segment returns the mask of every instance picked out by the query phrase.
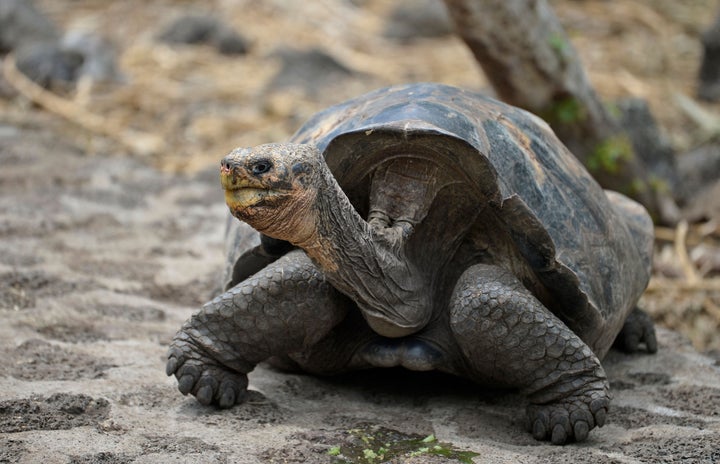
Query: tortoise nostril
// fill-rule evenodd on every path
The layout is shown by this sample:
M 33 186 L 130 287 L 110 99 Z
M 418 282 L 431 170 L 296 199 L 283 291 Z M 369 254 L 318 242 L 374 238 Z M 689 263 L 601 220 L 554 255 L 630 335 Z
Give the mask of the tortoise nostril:
M 223 158 L 220 163 L 221 167 L 221 170 L 226 170 L 228 171 L 232 169 L 232 162 L 226 157 L 227 158 Z

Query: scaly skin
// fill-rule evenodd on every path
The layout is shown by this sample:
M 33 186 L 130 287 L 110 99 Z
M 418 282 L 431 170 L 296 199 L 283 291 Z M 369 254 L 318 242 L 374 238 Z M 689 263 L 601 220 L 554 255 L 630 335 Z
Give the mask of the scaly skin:
M 216 404 L 225 409 L 240 401 L 247 387 L 247 374 L 260 362 L 274 355 L 281 355 L 302 350 L 315 344 L 346 316 L 347 307 L 341 295 L 325 281 L 324 277 L 302 251 L 292 251 L 207 304 L 187 321 L 174 338 L 168 354 L 167 374 L 178 377 L 180 391 L 184 394 L 192 393 L 202 405 Z
M 469 367 L 466 375 L 478 381 L 517 387 L 527 395 L 530 401 L 527 411 L 531 431 L 536 439 L 562 444 L 569 440 L 583 441 L 587 438 L 589 430 L 604 423 L 609 403 L 608 382 L 598 359 L 587 345 L 525 289 L 515 276 L 496 266 L 476 265 L 466 270 L 457 283 L 450 302 L 451 328 Z
M 354 344 L 358 354 L 364 345 L 354 338 L 368 340 L 369 329 L 356 319 L 350 324 L 342 324 L 349 305 L 323 278 L 322 274 L 302 251 L 295 250 L 206 305 L 187 322 L 175 337 L 170 349 L 167 372 L 177 376 L 182 394 L 193 393 L 202 404 L 215 404 L 226 409 L 240 401 L 247 386 L 247 374 L 258 363 L 271 357 L 294 353 L 302 368 L 316 372 L 329 372 L 369 366 L 349 365 L 359 360 L 344 348 Z M 530 431 L 537 440 L 550 440 L 555 444 L 585 440 L 590 429 L 604 424 L 609 402 L 608 384 L 599 360 L 581 340 L 527 291 L 513 275 L 495 266 L 475 265 L 468 269 L 458 281 L 449 304 L 451 336 L 455 343 L 448 344 L 446 340 L 435 340 L 437 347 L 459 347 L 462 360 L 453 348 L 441 354 L 449 364 L 466 367 L 457 373 L 481 383 L 519 387 L 531 400 L 527 412 Z M 306 361 L 303 353 L 314 353 Z

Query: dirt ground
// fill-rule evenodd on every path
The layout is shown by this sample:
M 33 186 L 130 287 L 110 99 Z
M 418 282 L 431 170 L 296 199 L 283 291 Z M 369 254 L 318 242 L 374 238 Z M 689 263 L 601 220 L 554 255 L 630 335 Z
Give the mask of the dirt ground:
M 222 0 L 212 2 L 158 1 L 44 0 L 37 5 L 64 29 L 83 28 L 101 32 L 116 43 L 124 82 L 87 85 L 57 93 L 65 102 L 63 117 L 35 105 L 20 94 L 0 100 L 0 462 L 44 463 L 289 462 L 469 462 L 469 452 L 479 453 L 474 462 L 720 462 L 720 286 L 717 269 L 693 260 L 697 255 L 718 256 L 718 217 L 693 225 L 679 247 L 680 230 L 658 229 L 656 274 L 643 303 L 660 324 L 660 352 L 654 356 L 611 353 L 605 363 L 615 396 L 607 426 L 594 432 L 587 443 L 560 448 L 537 443 L 523 431 L 523 399 L 513 393 L 486 391 L 450 378 L 395 372 L 369 373 L 337 379 L 320 379 L 259 368 L 250 375 L 252 393 L 246 403 L 225 412 L 204 408 L 177 393 L 174 380 L 164 376 L 164 357 L 169 340 L 185 319 L 215 291 L 223 261 L 224 202 L 217 183 L 216 162 L 234 146 L 285 140 L 310 114 L 330 104 L 383 85 L 412 81 L 437 81 L 487 91 L 484 78 L 464 46 L 452 35 L 401 42 L 382 35 L 393 3 L 387 0 L 301 2 Z M 645 98 L 679 154 L 711 142 L 718 135 L 704 124 L 720 107 L 693 99 L 700 50 L 697 37 L 718 11 L 718 1 L 553 1 L 603 98 L 632 96 Z M 210 12 L 230 22 L 251 43 L 248 55 L 228 57 L 207 46 L 164 46 L 153 39 L 164 23 L 186 12 Z M 280 79 L 284 49 L 321 48 L 341 64 L 323 74 Z M 101 118 L 102 125 L 87 124 L 89 114 Z

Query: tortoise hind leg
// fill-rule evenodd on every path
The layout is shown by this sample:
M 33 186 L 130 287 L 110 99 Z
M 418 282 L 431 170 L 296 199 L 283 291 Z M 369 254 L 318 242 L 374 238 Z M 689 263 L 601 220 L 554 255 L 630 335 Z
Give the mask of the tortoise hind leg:
M 451 329 L 464 357 L 468 377 L 480 382 L 519 388 L 530 400 L 527 412 L 531 431 L 536 439 L 561 444 L 571 440 L 583 441 L 593 427 L 603 425 L 610 400 L 607 379 L 598 359 L 589 347 L 536 299 L 513 275 L 499 267 L 486 265 L 475 265 L 466 270 L 458 281 L 450 301 Z
M 645 346 L 645 350 L 649 353 L 653 353 L 657 352 L 657 341 L 653 322 L 651 318 L 647 313 L 636 307 L 629 315 L 614 342 L 613 346 L 627 353 L 633 353 L 640 350 L 643 343 Z
M 187 321 L 173 339 L 168 353 L 167 374 L 176 376 L 180 393 L 194 395 L 200 403 L 207 405 L 213 403 L 226 409 L 241 400 L 247 386 L 247 374 L 260 362 L 271 357 L 305 349 L 321 339 L 346 316 L 347 304 L 343 297 L 326 282 L 323 275 L 302 251 L 292 251 L 205 305 Z

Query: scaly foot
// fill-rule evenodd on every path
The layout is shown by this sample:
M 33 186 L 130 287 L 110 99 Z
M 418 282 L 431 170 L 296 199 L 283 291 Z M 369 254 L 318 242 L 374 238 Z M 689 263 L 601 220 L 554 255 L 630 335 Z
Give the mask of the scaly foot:
M 613 346 L 627 353 L 633 353 L 641 350 L 641 345 L 645 344 L 645 350 L 649 353 L 653 353 L 657 352 L 657 343 L 653 320 L 648 314 L 636 307 L 629 315 L 626 320 L 622 329 L 616 338 Z
M 166 372 L 168 376 L 173 375 L 178 379 L 178 389 L 183 395 L 192 394 L 203 405 L 215 404 L 221 408 L 229 408 L 242 401 L 248 386 L 248 379 L 246 374 L 231 370 L 221 365 L 211 357 L 203 353 L 184 333 L 180 332 L 173 341 L 168 353 L 168 360 L 166 366 Z
M 600 427 L 604 425 L 609 406 L 610 399 L 606 381 L 597 381 L 590 385 L 588 389 L 556 401 L 545 404 L 532 404 L 527 407 L 528 428 L 536 440 L 550 440 L 553 444 L 562 445 L 569 441 L 583 442 L 588 436 L 589 431 L 596 427 Z

